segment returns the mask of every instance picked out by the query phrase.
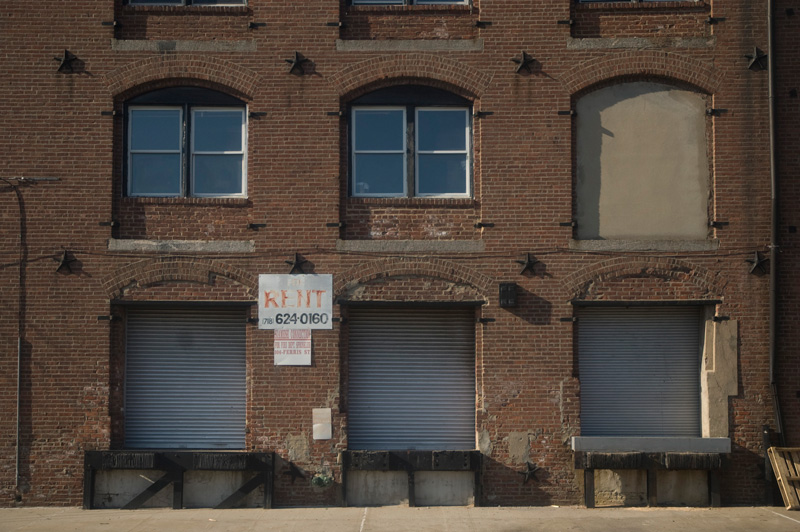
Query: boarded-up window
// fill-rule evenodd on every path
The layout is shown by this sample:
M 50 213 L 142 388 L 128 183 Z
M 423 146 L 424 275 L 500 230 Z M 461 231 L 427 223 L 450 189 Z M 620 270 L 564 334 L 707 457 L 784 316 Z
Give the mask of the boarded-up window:
M 577 238 L 582 239 L 610 239 L 687 240 L 708 238 L 709 171 L 705 108 L 705 99 L 702 94 L 653 82 L 632 82 L 601 88 L 580 98 L 577 103 L 576 135 L 577 157 Z

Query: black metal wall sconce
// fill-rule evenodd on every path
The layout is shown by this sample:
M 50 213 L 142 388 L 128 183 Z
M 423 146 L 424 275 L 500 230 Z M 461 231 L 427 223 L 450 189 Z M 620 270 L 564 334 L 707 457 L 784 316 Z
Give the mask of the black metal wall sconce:
M 512 282 L 508 283 L 500 283 L 499 288 L 499 306 L 502 308 L 512 308 L 517 307 L 517 284 Z

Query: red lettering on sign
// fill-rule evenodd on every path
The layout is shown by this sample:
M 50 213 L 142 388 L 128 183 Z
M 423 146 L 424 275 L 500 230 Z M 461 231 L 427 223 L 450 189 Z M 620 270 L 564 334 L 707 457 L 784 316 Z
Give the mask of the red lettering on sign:
M 278 306 L 277 299 L 276 301 L 276 296 L 272 290 L 268 290 L 264 292 L 265 296 L 265 302 L 264 304 L 265 308 L 270 308 L 271 304 L 276 307 Z
M 327 292 L 324 290 L 313 290 L 313 291 L 316 296 L 316 306 L 317 308 L 321 308 L 322 304 L 322 296 Z

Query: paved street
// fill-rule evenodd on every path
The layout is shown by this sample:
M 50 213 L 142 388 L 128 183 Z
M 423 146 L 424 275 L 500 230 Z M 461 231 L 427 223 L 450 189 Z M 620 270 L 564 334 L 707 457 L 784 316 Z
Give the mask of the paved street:
M 0 532 L 32 532 L 45 531 L 68 532 L 149 532 L 165 530 L 170 532 L 199 531 L 223 532 L 274 531 L 376 532 L 380 531 L 403 532 L 504 532 L 595 531 L 630 532 L 634 531 L 733 532 L 749 532 L 762 530 L 771 532 L 800 531 L 800 513 L 772 507 L 694 508 L 614 508 L 588 509 L 576 507 L 473 508 L 453 507 L 419 508 L 381 507 L 377 508 L 341 508 L 210 510 L 98 510 L 86 511 L 75 508 L 40 508 L 0 509 Z

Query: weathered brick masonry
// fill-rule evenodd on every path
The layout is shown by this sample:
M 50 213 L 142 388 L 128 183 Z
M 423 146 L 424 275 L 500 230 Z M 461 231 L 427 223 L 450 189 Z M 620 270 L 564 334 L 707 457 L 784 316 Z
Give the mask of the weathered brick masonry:
M 143 6 L 114 1 L 41 2 L 6 2 L 0 9 L 2 76 L 0 95 L 0 269 L 0 505 L 80 505 L 85 450 L 124 449 L 125 317 L 130 302 L 239 302 L 256 300 L 259 273 L 287 273 L 295 252 L 307 260 L 306 272 L 333 274 L 336 295 L 351 302 L 484 302 L 475 317 L 495 320 L 476 324 L 476 447 L 484 456 L 481 504 L 577 504 L 582 501 L 583 475 L 574 469 L 570 438 L 581 435 L 581 400 L 573 301 L 705 301 L 715 314 L 738 322 L 738 391 L 728 401 L 731 452 L 721 472 L 723 504 L 751 504 L 764 502 L 762 426 L 776 430 L 769 371 L 769 276 L 752 274 L 747 259 L 770 252 L 769 126 L 766 70 L 747 69 L 754 47 L 768 52 L 765 3 L 746 1 L 595 3 L 472 0 L 472 5 L 359 6 L 336 0 L 276 1 L 250 0 L 246 6 Z M 571 226 L 577 203 L 576 117 L 564 114 L 593 89 L 630 82 L 659 82 L 700 93 L 709 108 L 726 110 L 705 117 L 709 173 L 708 221 L 726 222 L 710 227 L 702 246 L 580 247 Z M 246 451 L 277 452 L 276 505 L 339 505 L 342 469 L 339 453 L 348 449 L 347 369 L 348 323 L 339 321 L 332 330 L 314 331 L 312 367 L 273 366 L 273 332 L 247 325 Z M 349 102 L 377 89 L 417 84 L 446 90 L 472 102 L 470 197 L 352 197 L 348 185 L 350 159 Z M 123 176 L 126 158 L 125 101 L 156 89 L 184 86 L 213 89 L 244 100 L 251 115 L 247 121 L 246 198 L 126 197 Z M 778 0 L 776 9 L 781 210 L 779 387 L 787 443 L 800 442 L 796 317 L 798 305 L 796 208 L 800 167 L 798 29 L 800 14 L 788 15 L 792 1 Z M 202 243 L 177 251 L 113 246 L 132 242 L 218 241 L 249 246 L 209 251 Z M 312 408 L 333 409 L 333 440 L 312 440 Z M 308 474 L 332 472 L 335 484 L 324 489 L 285 474 L 287 460 Z M 517 307 L 499 308 L 500 282 L 517 283 Z M 76 56 L 72 73 L 56 71 L 65 49 Z M 296 51 L 309 60 L 291 74 L 287 62 Z M 540 468 L 535 480 L 522 484 L 526 461 Z M 523 275 L 519 263 L 528 252 L 540 262 Z M 529 70 L 514 71 L 523 51 L 535 59 Z M 63 251 L 76 262 L 56 273 Z M 346 319 L 349 307 L 335 305 L 336 315 Z

